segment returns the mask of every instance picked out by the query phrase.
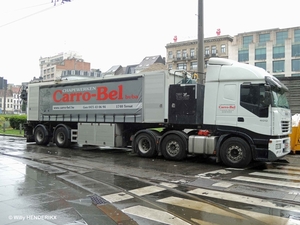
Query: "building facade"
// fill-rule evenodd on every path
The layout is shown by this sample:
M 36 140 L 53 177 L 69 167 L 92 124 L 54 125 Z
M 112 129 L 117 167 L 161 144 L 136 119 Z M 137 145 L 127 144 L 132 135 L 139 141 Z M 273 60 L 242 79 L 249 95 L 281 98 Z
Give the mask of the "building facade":
M 193 72 L 197 72 L 197 64 L 198 40 L 191 40 L 189 41 L 177 42 L 166 44 L 166 63 L 168 69 L 179 70 L 185 70 Z M 216 57 L 229 58 L 230 50 L 230 46 L 234 38 L 228 35 L 222 35 L 224 36 L 219 36 L 207 38 L 204 39 L 204 56 L 205 62 L 211 57 Z
M 241 33 L 232 37 L 227 35 L 213 37 L 204 39 L 204 60 L 206 61 L 211 57 L 217 57 L 228 58 L 237 61 L 257 66 L 263 68 L 271 74 L 277 77 L 291 77 L 300 76 L 300 27 L 291 27 L 293 28 L 278 29 L 280 28 L 257 31 Z M 169 69 L 174 69 L 192 71 L 197 71 L 197 50 L 198 40 L 191 40 L 189 41 L 177 42 L 171 43 L 166 45 L 167 64 Z
M 293 28 L 261 30 L 263 31 L 246 32 L 236 35 L 230 47 L 231 47 L 229 58 L 237 61 L 246 63 L 263 68 L 271 74 L 278 77 L 287 77 L 300 76 L 300 27 L 291 27 Z
M 57 55 L 50 57 L 40 58 L 40 69 L 41 71 L 39 80 L 46 81 L 54 80 L 71 77 L 101 77 L 101 71 L 96 69 L 91 70 L 90 63 L 84 61 L 81 56 L 74 52 L 70 52 L 65 53 L 61 53 Z
M 22 99 L 21 101 L 19 90 L 20 90 L 20 86 L 12 86 L 8 85 L 8 89 L 7 90 L 1 89 L 0 92 L 0 114 L 18 114 L 22 113 Z

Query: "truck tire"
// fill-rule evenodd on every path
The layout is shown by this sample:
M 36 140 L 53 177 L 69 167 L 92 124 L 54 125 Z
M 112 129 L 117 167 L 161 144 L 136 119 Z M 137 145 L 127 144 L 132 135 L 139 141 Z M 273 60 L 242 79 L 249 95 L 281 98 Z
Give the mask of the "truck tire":
M 34 131 L 34 139 L 36 144 L 39 145 L 46 145 L 48 144 L 50 140 L 48 134 L 48 132 L 44 126 L 38 126 Z
M 177 160 L 175 161 L 183 160 L 187 155 L 187 150 L 186 152 L 187 146 L 187 142 L 185 141 L 179 136 L 175 134 L 168 134 L 163 140 L 161 144 L 161 150 L 162 154 L 166 159 L 171 160 Z
M 65 148 L 69 147 L 71 142 L 70 141 L 68 133 L 68 130 L 64 127 L 59 127 L 55 132 L 54 138 L 55 142 L 58 147 Z
M 252 158 L 250 147 L 246 141 L 245 141 L 241 138 L 236 137 L 232 137 L 223 142 L 220 151 L 220 156 L 223 163 L 228 166 L 240 168 L 245 167 L 251 162 Z
M 147 157 L 148 158 L 153 157 L 157 155 L 156 138 L 155 133 L 154 135 L 151 131 L 149 132 L 143 132 L 139 134 L 135 140 L 135 150 L 136 150 L 138 155 L 143 157 Z

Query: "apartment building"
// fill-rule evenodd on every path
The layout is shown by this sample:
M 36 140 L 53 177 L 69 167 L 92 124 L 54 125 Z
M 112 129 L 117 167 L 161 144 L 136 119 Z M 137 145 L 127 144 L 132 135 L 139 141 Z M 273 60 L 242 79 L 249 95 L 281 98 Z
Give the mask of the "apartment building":
M 61 53 L 57 55 L 49 57 L 40 58 L 40 71 L 41 69 L 40 78 L 41 80 L 46 81 L 54 80 L 71 77 L 101 77 L 101 71 L 96 69 L 91 69 L 90 63 L 84 61 L 81 56 L 74 52 L 70 51 L 66 53 Z
M 20 97 L 20 90 L 21 86 L 19 85 L 7 84 L 7 80 L 2 77 L 0 77 L 0 113 L 13 114 L 13 113 L 18 114 L 22 112 L 22 101 Z
M 197 72 L 197 55 L 198 47 L 197 49 L 198 40 L 191 40 L 187 41 L 177 42 L 166 44 L 166 62 L 168 69 L 181 70 L 185 70 L 193 72 Z M 204 39 L 204 56 L 205 62 L 211 57 L 216 57 L 229 58 L 230 50 L 230 46 L 234 38 L 228 35 L 227 35 L 218 36 Z

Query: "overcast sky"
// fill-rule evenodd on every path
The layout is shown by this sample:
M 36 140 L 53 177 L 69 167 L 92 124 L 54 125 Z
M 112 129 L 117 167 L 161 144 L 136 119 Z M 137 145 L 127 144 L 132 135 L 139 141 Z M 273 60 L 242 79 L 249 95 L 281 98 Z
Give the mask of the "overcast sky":
M 39 58 L 51 56 L 71 50 L 80 53 L 84 60 L 91 63 L 91 68 L 100 69 L 104 72 L 114 65 L 120 65 L 124 66 L 140 63 L 145 56 L 160 55 L 166 57 L 166 51 L 165 47 L 167 43 L 173 42 L 173 37 L 177 35 L 178 41 L 182 41 L 197 38 L 197 26 L 198 0 L 81 0 L 74 0 L 69 3 L 61 4 L 61 0 L 55 5 L 49 0 L 1 0 L 0 15 L 0 77 L 4 77 L 10 83 L 19 84 L 30 81 L 34 76 L 39 78 Z M 221 28 L 221 35 L 229 35 L 233 36 L 239 33 L 276 28 L 284 28 L 300 26 L 300 0 L 275 1 L 263 0 L 204 0 L 204 37 L 216 36 L 216 30 Z

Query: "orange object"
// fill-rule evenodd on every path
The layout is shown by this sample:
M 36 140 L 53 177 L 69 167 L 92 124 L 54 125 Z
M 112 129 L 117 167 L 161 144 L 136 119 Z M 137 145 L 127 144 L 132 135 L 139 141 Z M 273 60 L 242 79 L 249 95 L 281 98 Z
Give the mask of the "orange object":
M 291 150 L 294 154 L 296 151 L 300 151 L 300 124 L 299 122 L 298 126 L 294 127 L 292 127 L 292 133 L 290 135 L 290 140 Z

